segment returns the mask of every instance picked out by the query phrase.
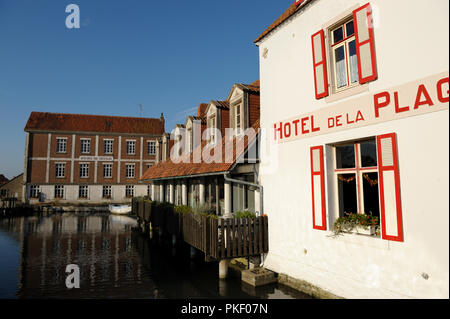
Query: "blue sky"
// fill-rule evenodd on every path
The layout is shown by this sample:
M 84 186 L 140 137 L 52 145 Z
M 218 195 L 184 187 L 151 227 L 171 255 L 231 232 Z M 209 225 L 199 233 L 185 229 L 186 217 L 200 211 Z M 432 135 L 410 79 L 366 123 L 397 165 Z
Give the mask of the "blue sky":
M 190 1 L 118 0 L 0 0 L 0 173 L 10 178 L 21 173 L 23 169 L 25 135 L 23 130 L 30 112 L 34 111 L 131 116 L 139 116 L 139 104 L 143 104 L 143 117 L 159 117 L 163 111 L 166 118 L 166 131 L 171 130 L 176 123 L 183 123 L 187 114 L 192 114 L 199 103 L 217 99 L 224 99 L 235 82 L 249 83 L 259 78 L 258 49 L 252 42 L 295 0 L 194 0 Z M 68 14 L 64 9 L 72 2 L 80 7 L 81 29 L 67 29 L 65 23 Z

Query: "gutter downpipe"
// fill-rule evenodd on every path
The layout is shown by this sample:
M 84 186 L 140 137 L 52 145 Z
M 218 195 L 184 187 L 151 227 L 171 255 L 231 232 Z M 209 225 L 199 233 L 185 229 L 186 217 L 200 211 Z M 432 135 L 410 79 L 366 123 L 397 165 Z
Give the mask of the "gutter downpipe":
M 233 179 L 227 176 L 230 173 L 224 173 L 223 175 L 225 180 L 230 182 L 239 184 L 246 185 L 258 188 L 260 193 L 260 214 L 261 216 L 264 212 L 263 205 L 263 186 L 259 184 L 253 183 L 235 179 Z

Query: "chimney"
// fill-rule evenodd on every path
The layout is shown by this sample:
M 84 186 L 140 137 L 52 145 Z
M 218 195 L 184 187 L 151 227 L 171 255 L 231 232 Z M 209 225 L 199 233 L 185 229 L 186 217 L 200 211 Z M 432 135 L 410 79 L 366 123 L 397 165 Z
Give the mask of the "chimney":
M 163 113 L 161 113 L 160 120 L 162 124 L 162 130 L 164 134 L 165 131 L 165 121 Z

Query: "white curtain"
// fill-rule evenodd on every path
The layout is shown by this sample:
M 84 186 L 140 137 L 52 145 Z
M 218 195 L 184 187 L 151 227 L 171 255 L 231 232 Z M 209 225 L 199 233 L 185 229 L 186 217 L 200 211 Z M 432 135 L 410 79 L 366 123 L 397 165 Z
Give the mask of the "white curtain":
M 335 50 L 336 71 L 336 76 L 337 82 L 336 84 L 337 88 L 340 88 L 347 85 L 347 77 L 346 70 L 345 53 L 343 45 Z

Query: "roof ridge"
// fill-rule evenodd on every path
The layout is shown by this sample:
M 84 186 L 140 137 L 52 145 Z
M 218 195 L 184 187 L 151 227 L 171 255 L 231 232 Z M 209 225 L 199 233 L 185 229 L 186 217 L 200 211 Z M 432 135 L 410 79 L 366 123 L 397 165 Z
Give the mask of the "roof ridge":
M 144 120 L 152 119 L 160 121 L 160 118 L 146 117 L 136 117 L 128 116 L 108 115 L 101 115 L 91 114 L 71 113 L 63 113 L 47 112 L 43 112 L 33 111 L 30 113 L 41 114 L 59 115 L 66 116 L 83 116 L 100 118 L 109 117 L 115 118 L 130 119 L 146 119 Z

